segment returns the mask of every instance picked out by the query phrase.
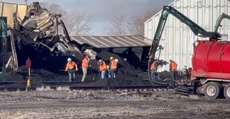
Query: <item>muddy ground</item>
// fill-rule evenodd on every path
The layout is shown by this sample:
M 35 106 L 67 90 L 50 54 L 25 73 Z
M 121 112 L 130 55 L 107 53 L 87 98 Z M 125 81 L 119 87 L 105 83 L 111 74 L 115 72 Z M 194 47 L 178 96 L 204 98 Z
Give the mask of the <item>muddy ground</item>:
M 204 97 L 192 96 L 194 97 L 187 97 L 175 95 L 172 90 L 165 91 L 145 92 L 139 93 L 131 92 L 127 92 L 124 90 L 110 91 L 106 90 L 88 91 L 81 90 L 69 91 L 55 91 L 53 90 L 45 91 L 38 90 L 33 92 L 0 92 L 0 119 L 29 119 L 27 118 L 35 119 L 77 119 L 82 118 L 87 119 L 91 118 L 112 119 L 126 119 L 169 118 L 179 119 L 180 118 L 194 118 L 199 119 L 212 118 L 216 118 L 221 119 L 230 117 L 229 101 L 224 99 L 212 100 L 205 99 Z

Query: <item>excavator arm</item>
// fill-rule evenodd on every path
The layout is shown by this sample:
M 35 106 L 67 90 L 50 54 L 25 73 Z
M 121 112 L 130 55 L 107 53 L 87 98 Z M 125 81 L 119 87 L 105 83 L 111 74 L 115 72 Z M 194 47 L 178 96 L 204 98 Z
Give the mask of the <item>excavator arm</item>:
M 215 28 L 214 32 L 217 32 L 219 27 L 221 26 L 221 24 L 222 20 L 226 18 L 226 19 L 230 20 L 230 16 L 224 13 L 222 13 L 222 15 L 218 17 L 217 22 L 216 20 Z
M 1 59 L 0 60 L 2 67 L 1 65 L 2 74 L 0 75 L 1 77 L 1 81 L 5 81 L 6 75 L 6 61 L 7 47 L 7 43 L 6 45 L 7 39 L 7 30 L 6 19 L 2 18 L 0 18 L 0 26 L 1 36 L 0 41 L 1 47 L 0 54 L 1 58 L 0 56 Z
M 160 40 L 165 26 L 165 24 L 167 20 L 169 14 L 173 15 L 175 17 L 183 23 L 187 25 L 195 35 L 197 35 L 201 37 L 209 37 L 211 39 L 218 39 L 220 36 L 220 34 L 215 32 L 208 32 L 197 24 L 181 13 L 177 10 L 170 6 L 164 6 L 162 12 L 157 28 L 153 39 L 152 44 L 149 51 L 149 56 L 148 69 L 148 73 L 150 81 L 152 81 L 151 73 L 150 68 L 151 64 L 155 59 L 155 54 L 159 45 Z

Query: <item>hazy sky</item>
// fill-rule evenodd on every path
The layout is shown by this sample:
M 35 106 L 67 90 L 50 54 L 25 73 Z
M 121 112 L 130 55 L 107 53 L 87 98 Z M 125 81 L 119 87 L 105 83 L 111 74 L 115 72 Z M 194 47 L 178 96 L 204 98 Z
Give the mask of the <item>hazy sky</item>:
M 108 23 L 110 19 L 116 15 L 124 15 L 128 18 L 129 18 L 138 13 L 142 13 L 145 11 L 152 9 L 162 8 L 164 6 L 162 5 L 167 5 L 174 1 L 175 0 L 28 0 L 28 2 L 39 1 L 46 1 L 52 3 L 52 2 L 61 5 L 63 9 L 67 11 L 76 10 L 74 9 L 81 11 L 86 11 L 91 14 L 92 14 L 94 18 L 94 22 L 92 24 L 92 29 L 94 33 L 94 35 L 106 35 L 104 29 L 104 28 Z M 19 3 L 24 3 L 24 0 L 3 0 L 4 2 Z

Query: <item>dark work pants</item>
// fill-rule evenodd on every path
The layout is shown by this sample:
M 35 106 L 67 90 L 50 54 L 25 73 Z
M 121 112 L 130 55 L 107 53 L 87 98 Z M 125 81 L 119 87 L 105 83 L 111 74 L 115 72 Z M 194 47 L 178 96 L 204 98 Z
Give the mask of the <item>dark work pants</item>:
M 75 78 L 75 70 L 70 70 L 68 71 L 69 77 L 69 81 L 73 81 Z
M 176 80 L 176 71 L 171 71 L 171 76 L 173 80 Z
M 157 79 L 156 75 L 156 71 L 155 70 L 151 70 L 151 74 L 152 80 L 156 80 Z
M 117 71 L 116 70 L 112 70 L 111 72 L 110 70 L 110 78 L 117 78 Z

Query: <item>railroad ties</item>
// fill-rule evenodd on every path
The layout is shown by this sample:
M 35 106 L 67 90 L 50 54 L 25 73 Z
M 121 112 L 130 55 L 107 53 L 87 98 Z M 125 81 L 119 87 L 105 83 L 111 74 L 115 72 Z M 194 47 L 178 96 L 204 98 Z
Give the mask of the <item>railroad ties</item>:
M 163 91 L 168 90 L 168 87 L 166 86 L 88 86 L 90 87 L 84 86 L 56 86 L 42 85 L 44 86 L 36 87 L 32 87 L 27 90 L 30 91 L 45 91 L 54 90 L 58 91 L 69 90 L 107 90 L 118 91 L 135 92 L 140 92 L 157 91 Z M 5 87 L 0 87 L 0 91 L 4 92 L 11 91 L 24 91 L 26 90 L 26 86 L 3 86 Z
M 122 95 L 137 95 L 141 94 L 142 95 L 146 95 L 159 91 L 165 91 L 169 89 L 171 89 L 166 85 L 151 85 L 153 84 L 147 85 L 127 85 L 123 86 L 119 85 L 108 85 L 108 83 L 104 81 L 101 81 L 97 82 L 93 82 L 95 83 L 89 82 L 89 83 L 69 82 L 45 82 L 43 83 L 39 82 L 41 84 L 37 85 L 33 85 L 27 90 L 30 91 L 68 91 L 72 92 L 74 90 L 83 90 L 87 91 L 98 90 L 107 90 L 115 92 L 119 92 Z M 3 92 L 15 92 L 26 91 L 26 82 L 16 82 L 12 83 L 0 84 L 0 91 Z M 177 94 L 181 95 L 188 96 L 192 94 L 192 87 L 180 86 L 179 86 L 174 89 L 174 93 Z M 33 82 L 35 83 L 33 84 L 38 84 L 38 82 Z

